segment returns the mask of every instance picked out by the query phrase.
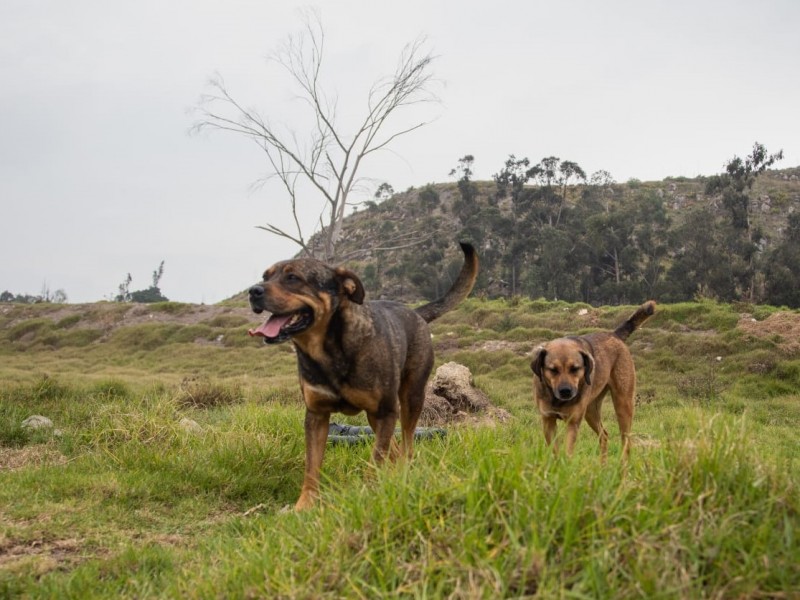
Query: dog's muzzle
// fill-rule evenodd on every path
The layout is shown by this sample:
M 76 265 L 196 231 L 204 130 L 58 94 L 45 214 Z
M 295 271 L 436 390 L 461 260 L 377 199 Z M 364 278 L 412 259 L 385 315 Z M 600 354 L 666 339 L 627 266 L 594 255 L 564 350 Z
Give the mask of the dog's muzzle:
M 575 398 L 577 394 L 577 390 L 571 386 L 563 385 L 558 387 L 555 391 L 555 397 L 562 402 L 567 402 Z
M 265 292 L 263 287 L 259 285 L 254 285 L 249 290 L 249 300 L 251 308 L 255 313 L 262 313 L 265 309 Z

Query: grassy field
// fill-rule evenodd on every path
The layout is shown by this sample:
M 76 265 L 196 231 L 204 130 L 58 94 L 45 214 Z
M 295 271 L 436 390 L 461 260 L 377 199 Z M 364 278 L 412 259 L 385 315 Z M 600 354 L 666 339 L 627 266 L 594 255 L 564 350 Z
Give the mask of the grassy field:
M 618 435 L 609 402 L 603 417 L 611 435 L 608 464 L 600 465 L 596 439 L 584 425 L 572 460 L 553 456 L 545 446 L 531 397 L 530 352 L 538 343 L 562 334 L 612 328 L 635 307 L 603 307 L 536 301 L 505 302 L 471 299 L 433 325 L 438 364 L 453 360 L 471 368 L 477 386 L 514 419 L 492 426 L 452 425 L 444 438 L 418 442 L 414 463 L 374 470 L 368 444 L 329 447 L 324 464 L 321 506 L 300 515 L 283 509 L 298 498 L 303 468 L 302 408 L 290 346 L 263 347 L 245 335 L 254 320 L 236 303 L 213 311 L 172 303 L 143 307 L 107 304 L 73 307 L 0 305 L 0 598 L 388 598 L 800 598 L 800 375 L 800 313 L 764 307 L 722 305 L 710 302 L 664 305 L 630 341 L 639 377 L 632 457 L 626 468 L 620 464 Z M 31 430 L 21 424 L 34 413 L 52 419 L 55 429 Z M 334 420 L 365 425 L 364 416 Z

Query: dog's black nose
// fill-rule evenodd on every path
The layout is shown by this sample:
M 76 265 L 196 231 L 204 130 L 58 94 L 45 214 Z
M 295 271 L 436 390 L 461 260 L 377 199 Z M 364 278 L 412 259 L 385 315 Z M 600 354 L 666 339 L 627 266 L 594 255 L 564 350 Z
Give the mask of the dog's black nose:
M 566 400 L 570 399 L 573 394 L 572 388 L 567 386 L 562 387 L 558 388 L 558 394 L 561 399 Z
M 249 290 L 249 300 L 251 308 L 256 314 L 259 314 L 265 310 L 265 289 L 260 285 L 254 285 Z

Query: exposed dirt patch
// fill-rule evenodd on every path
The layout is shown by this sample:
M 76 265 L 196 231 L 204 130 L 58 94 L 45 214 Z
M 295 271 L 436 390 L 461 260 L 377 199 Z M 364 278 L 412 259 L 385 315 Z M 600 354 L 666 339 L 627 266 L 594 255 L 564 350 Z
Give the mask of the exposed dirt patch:
M 501 340 L 489 340 L 487 341 L 472 345 L 469 349 L 471 351 L 479 351 L 496 352 L 506 350 L 510 351 L 516 354 L 523 355 L 530 353 L 534 345 L 532 342 L 517 342 Z
M 34 540 L 22 543 L 10 541 L 4 545 L 0 545 L 0 569 L 13 571 L 17 567 L 35 562 L 35 570 L 39 575 L 69 565 L 74 565 L 85 559 L 82 547 L 79 541 L 75 539 L 64 539 L 62 540 Z
M 186 305 L 187 308 L 176 312 L 170 312 L 153 310 L 146 304 L 138 304 L 126 313 L 122 324 L 126 326 L 149 322 L 164 322 L 188 325 L 196 324 L 208 321 L 220 316 L 242 316 L 256 324 L 262 318 L 254 314 L 249 307 L 233 307 L 210 305 Z
M 789 354 L 800 354 L 800 314 L 791 312 L 779 312 L 771 315 L 762 321 L 758 321 L 748 314 L 742 314 L 736 327 L 759 339 L 768 338 L 775 342 L 779 349 Z

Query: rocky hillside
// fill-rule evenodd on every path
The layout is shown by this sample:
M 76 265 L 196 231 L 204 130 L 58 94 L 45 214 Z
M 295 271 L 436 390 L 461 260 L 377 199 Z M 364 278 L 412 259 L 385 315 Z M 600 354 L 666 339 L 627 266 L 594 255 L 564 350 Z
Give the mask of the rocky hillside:
M 380 203 L 369 203 L 346 219 L 339 248 L 340 260 L 361 275 L 370 296 L 412 301 L 434 298 L 448 287 L 461 262 L 458 240 L 471 241 L 478 247 L 483 260 L 481 277 L 476 292 L 492 296 L 511 295 L 511 282 L 522 295 L 587 302 L 614 302 L 613 296 L 598 290 L 611 287 L 626 288 L 619 301 L 638 302 L 640 296 L 656 293 L 656 285 L 636 282 L 654 277 L 665 283 L 669 268 L 691 240 L 685 240 L 688 216 L 700 211 L 722 221 L 726 215 L 721 196 L 706 194 L 707 177 L 687 178 L 682 177 L 650 182 L 632 181 L 607 185 L 577 185 L 567 187 L 559 226 L 544 216 L 547 206 L 536 212 L 536 187 L 526 213 L 515 219 L 516 207 L 509 194 L 500 196 L 494 181 L 473 182 L 475 196 L 467 205 L 456 183 L 434 184 L 401 192 Z M 800 213 L 800 167 L 765 172 L 757 179 L 751 193 L 750 222 L 761 252 L 777 247 L 784 240 L 789 216 Z M 577 281 L 551 293 L 544 280 L 556 274 L 578 268 L 587 270 Z M 637 253 L 634 257 L 608 259 L 611 254 Z M 673 291 L 670 300 L 682 300 L 679 291 Z M 650 248 L 641 241 L 648 235 Z M 655 277 L 647 273 L 648 268 L 655 269 Z

